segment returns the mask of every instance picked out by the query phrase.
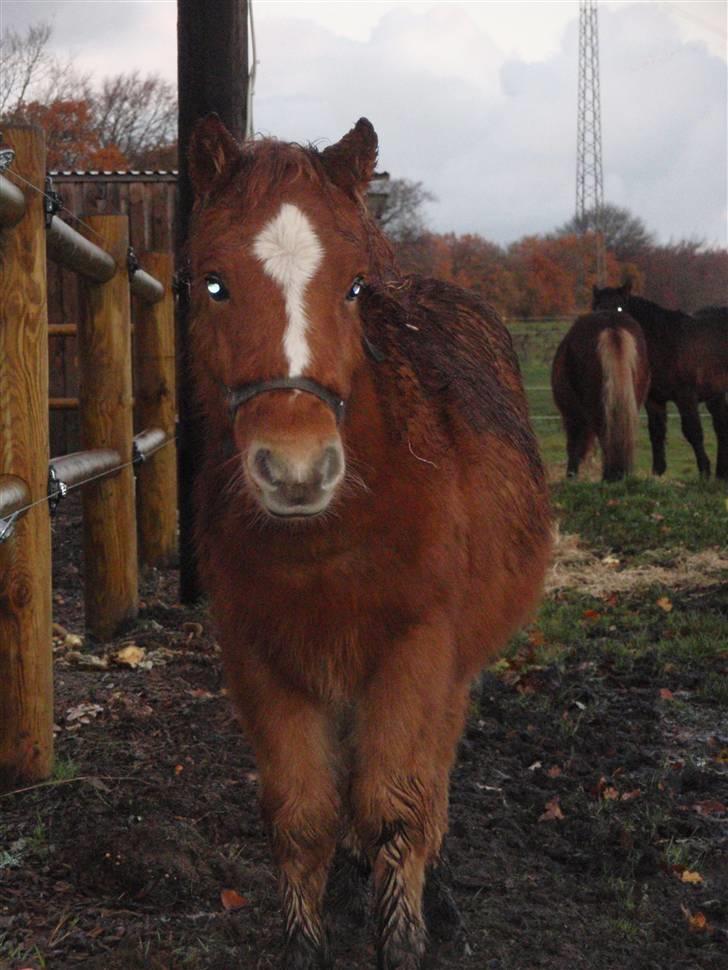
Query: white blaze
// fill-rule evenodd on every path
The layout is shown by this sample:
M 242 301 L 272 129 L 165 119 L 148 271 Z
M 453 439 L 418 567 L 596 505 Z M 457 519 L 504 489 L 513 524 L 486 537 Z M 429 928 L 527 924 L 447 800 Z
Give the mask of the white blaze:
M 287 317 L 287 324 L 283 342 L 284 350 L 289 366 L 289 376 L 301 375 L 310 360 L 310 350 L 306 336 L 308 324 L 304 300 L 306 287 L 318 268 L 323 257 L 323 250 L 313 227 L 306 215 L 295 205 L 286 202 L 281 208 L 278 214 L 265 225 L 253 242 L 253 251 L 262 264 L 266 274 L 278 283 L 283 293 Z

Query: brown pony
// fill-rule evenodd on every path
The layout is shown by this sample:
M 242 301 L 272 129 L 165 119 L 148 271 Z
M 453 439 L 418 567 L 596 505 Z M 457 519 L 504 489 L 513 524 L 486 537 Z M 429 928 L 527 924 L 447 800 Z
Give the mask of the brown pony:
M 593 309 L 624 310 L 640 324 L 645 337 L 651 374 L 651 383 L 646 405 L 653 458 L 653 474 L 662 475 L 666 469 L 665 446 L 667 426 L 667 401 L 674 401 L 680 414 L 683 434 L 693 448 L 700 476 L 710 477 L 710 462 L 703 445 L 703 434 L 698 407 L 704 401 L 711 414 L 718 442 L 716 468 L 716 477 L 728 479 L 728 404 L 725 399 L 728 388 L 728 311 L 723 307 L 707 307 L 690 316 L 678 310 L 666 309 L 644 298 L 631 294 L 631 282 L 619 287 L 593 288 Z
M 603 455 L 603 480 L 610 481 L 622 479 L 632 468 L 639 421 L 639 409 L 644 402 L 649 384 L 649 368 L 644 337 L 638 324 L 625 313 L 613 311 L 588 314 L 578 317 L 557 348 L 552 367 L 551 380 L 554 399 L 561 413 L 567 437 L 567 476 L 575 476 L 595 437 L 600 443 Z
M 419 968 L 427 934 L 421 906 L 425 881 L 437 866 L 447 822 L 448 778 L 475 674 L 534 609 L 551 549 L 547 488 L 509 336 L 493 311 L 475 296 L 443 283 L 394 275 L 389 248 L 367 212 L 363 195 L 376 163 L 377 137 L 364 118 L 339 142 L 321 151 L 270 139 L 238 145 L 214 115 L 199 124 L 191 144 L 189 169 L 197 196 L 189 242 L 193 345 L 197 392 L 206 423 L 205 452 L 197 489 L 200 567 L 219 630 L 228 687 L 260 767 L 262 811 L 277 866 L 287 941 L 285 966 L 302 970 L 331 966 L 321 904 L 336 844 L 346 846 L 373 874 L 379 968 Z

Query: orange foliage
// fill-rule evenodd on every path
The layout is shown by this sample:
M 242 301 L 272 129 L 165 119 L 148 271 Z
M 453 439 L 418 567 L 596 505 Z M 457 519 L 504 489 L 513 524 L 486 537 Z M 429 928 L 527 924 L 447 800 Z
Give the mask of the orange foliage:
M 47 168 L 52 169 L 76 169 L 88 167 L 87 160 L 90 154 L 97 152 L 100 148 L 98 137 L 95 131 L 90 104 L 84 100 L 57 100 L 47 105 L 36 102 L 27 105 L 25 112 L 28 121 L 45 129 L 47 150 Z
M 107 145 L 89 153 L 86 158 L 85 167 L 92 170 L 105 171 L 124 171 L 130 168 L 129 161 L 120 149 L 115 145 Z

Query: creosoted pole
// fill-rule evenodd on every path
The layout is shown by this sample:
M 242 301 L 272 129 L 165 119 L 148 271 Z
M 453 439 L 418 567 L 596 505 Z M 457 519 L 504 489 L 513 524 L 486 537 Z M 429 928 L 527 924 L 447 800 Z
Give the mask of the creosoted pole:
M 248 74 L 248 0 L 215 0 L 213 17 L 209 0 L 178 0 L 179 169 L 176 243 L 178 271 L 185 268 L 184 249 L 193 201 L 187 168 L 187 153 L 193 128 L 197 120 L 215 111 L 234 136 L 242 141 L 245 135 Z M 200 592 L 193 549 L 193 527 L 192 485 L 199 460 L 203 429 L 194 409 L 188 362 L 188 307 L 186 289 L 182 286 L 178 300 L 177 324 L 180 353 L 179 412 L 180 423 L 178 440 L 180 459 L 179 491 L 181 600 L 188 603 L 199 598 Z

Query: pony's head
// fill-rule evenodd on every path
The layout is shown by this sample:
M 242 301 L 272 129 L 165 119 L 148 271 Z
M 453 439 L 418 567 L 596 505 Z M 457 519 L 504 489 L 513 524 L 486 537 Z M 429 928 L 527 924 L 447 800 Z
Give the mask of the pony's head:
M 297 518 L 315 516 L 329 507 L 347 473 L 342 433 L 353 377 L 364 356 L 357 298 L 366 282 L 378 270 L 387 250 L 367 211 L 363 196 L 376 164 L 377 137 L 370 123 L 362 118 L 343 139 L 322 151 L 269 139 L 239 145 L 215 115 L 198 123 L 190 146 L 189 169 L 196 200 L 189 242 L 192 313 L 192 346 L 198 391 L 212 429 L 234 441 L 234 462 L 239 462 L 245 492 L 271 517 Z
M 607 287 L 599 288 L 593 285 L 592 302 L 592 310 L 615 310 L 619 312 L 627 312 L 628 308 L 628 302 L 631 295 L 632 285 L 631 281 L 627 281 L 621 287 Z

